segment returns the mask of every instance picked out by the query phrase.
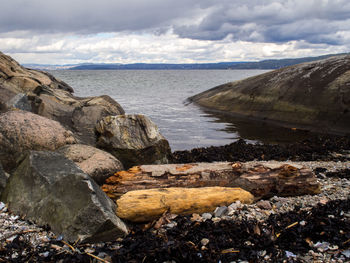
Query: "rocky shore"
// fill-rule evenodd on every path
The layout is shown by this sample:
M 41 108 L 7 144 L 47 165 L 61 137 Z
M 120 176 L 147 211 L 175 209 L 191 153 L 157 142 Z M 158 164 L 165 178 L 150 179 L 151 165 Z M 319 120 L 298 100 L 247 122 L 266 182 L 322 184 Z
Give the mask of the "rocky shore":
M 285 145 L 251 144 L 241 140 L 225 146 L 202 148 L 172 153 L 168 142 L 149 118 L 140 114 L 127 115 L 118 103 L 108 96 L 83 98 L 74 96 L 74 89 L 47 73 L 24 68 L 11 58 L 0 52 L 0 262 L 303 262 L 350 262 L 350 136 L 313 136 L 301 142 Z M 348 56 L 301 67 L 307 85 L 323 85 L 333 91 L 337 90 L 331 109 L 322 103 L 329 103 L 329 96 L 321 95 L 321 118 L 324 110 L 330 113 L 328 120 L 336 116 L 337 129 L 348 129 Z M 282 70 L 275 72 L 279 77 L 264 75 L 257 78 L 263 81 L 266 76 L 270 76 L 276 85 L 269 86 L 283 91 L 290 78 Z M 285 107 L 303 116 L 305 107 Z M 313 82 L 315 76 L 327 76 L 323 82 Z M 299 72 L 297 66 L 286 71 Z M 320 86 L 311 93 L 316 96 Z M 281 76 L 286 76 L 287 82 L 281 81 Z M 284 97 L 290 97 L 287 90 Z
M 348 262 L 350 258 L 350 161 L 305 161 L 295 163 L 310 168 L 317 174 L 321 187 L 321 193 L 313 196 L 283 197 L 275 197 L 250 205 L 246 205 L 236 202 L 227 207 L 219 207 L 214 211 L 200 215 L 196 214 L 186 217 L 166 214 L 160 219 L 149 224 L 130 224 L 131 231 L 129 235 L 112 242 L 89 244 L 77 244 L 64 242 L 60 236 L 56 236 L 46 227 L 40 227 L 13 214 L 1 202 L 0 225 L 0 238 L 1 242 L 0 253 L 0 262 L 49 262 Z

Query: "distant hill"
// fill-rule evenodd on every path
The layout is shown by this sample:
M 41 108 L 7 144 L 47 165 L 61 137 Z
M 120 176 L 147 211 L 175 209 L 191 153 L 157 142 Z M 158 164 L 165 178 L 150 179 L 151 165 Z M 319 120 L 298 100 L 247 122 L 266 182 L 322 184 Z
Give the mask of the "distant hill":
M 276 69 L 305 62 L 309 62 L 318 60 L 338 55 L 344 55 L 342 54 L 332 54 L 328 55 L 314 57 L 308 57 L 292 59 L 286 59 L 264 60 L 257 62 L 231 62 L 209 63 L 178 64 L 167 64 L 163 63 L 155 64 L 142 63 L 128 64 L 87 64 L 75 66 L 70 68 L 72 70 L 170 70 L 168 69 L 177 70 L 204 69 Z
M 265 60 L 254 62 L 231 62 L 209 63 L 176 64 L 158 63 L 145 63 L 123 64 L 112 64 L 104 63 L 98 64 L 93 63 L 89 64 L 87 63 L 75 65 L 47 65 L 29 64 L 25 64 L 26 67 L 31 68 L 48 70 L 53 69 L 87 70 L 189 70 L 212 69 L 276 69 L 301 63 L 314 61 L 334 56 L 343 55 L 346 53 L 341 54 L 331 54 L 322 56 L 314 57 L 307 57 L 292 59 L 283 59 Z

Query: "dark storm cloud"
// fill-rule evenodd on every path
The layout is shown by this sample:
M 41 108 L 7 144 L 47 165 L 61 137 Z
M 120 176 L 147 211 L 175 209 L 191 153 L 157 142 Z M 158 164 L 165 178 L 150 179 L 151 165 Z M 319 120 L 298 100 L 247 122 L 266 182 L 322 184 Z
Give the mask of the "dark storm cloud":
M 228 39 L 256 42 L 268 42 L 281 43 L 296 40 L 303 40 L 310 43 L 344 44 L 344 31 L 349 35 L 350 15 L 350 1 L 344 0 L 205 0 L 98 0 L 0 0 L 2 8 L 0 19 L 0 33 L 20 31 L 27 31 L 39 33 L 66 33 L 91 34 L 101 32 L 134 31 L 151 30 L 157 35 L 163 34 L 170 28 L 174 29 L 174 33 L 183 38 L 207 40 L 220 40 L 228 37 Z
M 0 32 L 21 31 L 26 30 L 40 32 L 67 32 L 84 33 L 113 32 L 129 30 L 134 31 L 152 28 L 156 27 L 169 26 L 171 20 L 180 17 L 189 17 L 200 7 L 194 2 L 189 9 L 187 5 L 188 1 L 184 0 L 130 0 L 126 1 L 116 0 L 24 0 L 0 0 L 1 5 L 0 28 Z
M 235 40 L 267 42 L 285 42 L 295 40 L 305 40 L 311 43 L 343 44 L 343 37 L 335 36 L 337 32 L 350 31 L 350 2 L 347 0 L 294 0 L 266 1 L 262 0 L 256 1 L 245 1 L 237 0 L 235 1 L 222 1 L 217 4 L 215 9 L 202 19 L 200 23 L 196 25 L 182 25 L 175 28 L 175 32 L 182 37 L 193 38 L 207 40 L 217 40 L 225 38 L 229 35 Z

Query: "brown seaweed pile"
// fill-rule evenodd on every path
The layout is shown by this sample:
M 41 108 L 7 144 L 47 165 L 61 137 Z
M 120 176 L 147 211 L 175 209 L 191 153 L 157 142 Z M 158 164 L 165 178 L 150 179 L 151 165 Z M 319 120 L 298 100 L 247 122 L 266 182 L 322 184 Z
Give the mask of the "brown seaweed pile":
M 197 222 L 188 217 L 180 217 L 176 218 L 177 225 L 165 231 L 157 231 L 153 229 L 144 230 L 141 225 L 134 225 L 130 234 L 122 240 L 111 243 L 106 243 L 98 245 L 77 245 L 71 244 L 63 248 L 63 241 L 55 239 L 33 248 L 22 239 L 20 234 L 10 245 L 0 248 L 0 259 L 21 252 L 21 257 L 8 262 L 89 262 L 100 255 L 108 255 L 112 262 L 230 262 L 240 260 L 251 262 L 283 262 L 301 262 L 298 257 L 313 249 L 317 252 L 321 246 L 325 250 L 336 247 L 331 253 L 331 258 L 345 257 L 342 253 L 349 251 L 350 243 L 350 218 L 343 215 L 350 213 L 350 199 L 331 201 L 325 204 L 320 204 L 310 210 L 304 210 L 299 208 L 287 213 L 269 216 L 267 220 L 260 222 L 253 220 L 223 220 L 216 223 L 210 220 L 203 222 Z M 204 246 L 200 243 L 206 238 L 209 242 Z
M 349 155 L 350 143 L 350 136 L 340 136 L 324 135 L 322 136 L 314 136 L 299 142 L 282 145 L 260 144 L 251 144 L 246 142 L 242 139 L 224 146 L 213 146 L 205 148 L 197 148 L 186 151 L 177 151 L 173 153 L 173 163 L 180 163 L 207 162 L 224 161 L 238 161 L 243 162 L 257 160 L 272 160 L 283 161 L 287 160 L 300 161 L 313 161 L 317 160 L 336 161 L 342 161 L 350 159 Z

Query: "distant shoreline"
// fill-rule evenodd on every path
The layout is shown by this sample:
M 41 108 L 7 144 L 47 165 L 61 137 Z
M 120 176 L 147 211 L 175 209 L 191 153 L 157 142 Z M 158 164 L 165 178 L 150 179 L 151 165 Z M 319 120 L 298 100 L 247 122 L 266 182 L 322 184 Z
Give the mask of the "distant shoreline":
M 251 62 L 229 62 L 207 63 L 190 63 L 186 64 L 184 63 L 180 64 L 162 63 L 134 63 L 130 64 L 100 63 L 88 63 L 80 64 L 60 65 L 24 64 L 25 67 L 33 69 L 50 70 L 217 70 L 237 70 L 258 69 L 263 70 L 276 69 L 306 62 L 310 62 L 334 56 L 343 55 L 345 54 L 331 54 L 327 55 L 314 57 L 307 57 L 291 59 L 278 59 L 266 60 Z

